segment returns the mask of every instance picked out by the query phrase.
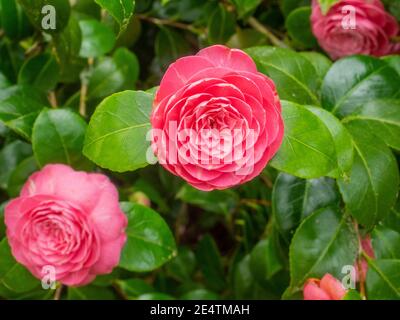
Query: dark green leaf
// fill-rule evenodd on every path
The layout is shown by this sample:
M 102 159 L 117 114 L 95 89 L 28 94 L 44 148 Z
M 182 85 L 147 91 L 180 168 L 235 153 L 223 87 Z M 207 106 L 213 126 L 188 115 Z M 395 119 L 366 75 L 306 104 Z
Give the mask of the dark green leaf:
M 196 264 L 196 257 L 192 251 L 184 247 L 183 247 L 178 250 L 178 255 L 167 264 L 166 267 L 168 274 L 175 279 L 182 282 L 190 281 L 193 274 L 195 270 Z
M 5 33 L 11 40 L 16 40 L 21 39 L 30 34 L 30 27 L 29 22 L 21 7 L 17 3 L 15 0 L 11 1 L 9 0 L 0 0 L 0 19 L 2 23 L 2 27 Z
M 276 225 L 278 229 L 286 239 L 290 239 L 294 231 L 303 219 L 310 215 L 313 212 L 323 207 L 340 205 L 340 197 L 336 185 L 335 180 L 326 177 L 308 180 L 298 178 L 284 173 L 280 173 L 275 181 L 272 196 L 272 208 Z
M 187 54 L 190 52 L 190 47 L 187 41 L 183 38 L 183 34 L 171 28 L 160 26 L 160 30 L 157 34 L 155 41 L 155 50 L 156 56 L 163 70 L 166 70 L 170 63 Z
M 261 284 L 268 282 L 278 272 L 283 268 L 283 263 L 280 256 L 279 252 L 271 238 L 270 238 L 259 241 L 253 249 L 250 255 L 250 269 L 253 275 L 257 282 Z
M 19 293 L 21 293 L 29 291 L 40 285 L 40 280 L 33 277 L 27 269 L 21 265 L 16 262 L 11 252 L 8 242 L 5 237 L 0 243 L 0 284 L 13 291 Z
M 317 211 L 304 220 L 293 237 L 290 248 L 290 258 L 291 284 L 289 289 L 285 295 L 301 290 L 305 281 L 309 278 L 322 278 L 326 273 L 330 273 L 335 277 L 340 278 L 343 276 L 342 271 L 343 266 L 354 264 L 358 250 L 358 238 L 353 226 L 347 218 L 339 213 L 337 209 L 329 207 Z
M 228 12 L 221 3 L 215 10 L 210 17 L 208 21 L 208 41 L 212 44 L 217 44 L 226 43 L 229 39 L 235 32 L 236 23 L 234 14 L 232 12 Z
M 68 294 L 67 296 L 68 300 L 115 300 L 117 297 L 115 292 L 111 288 L 107 287 L 87 286 L 82 287 L 68 287 Z
M 292 11 L 287 18 L 285 24 L 289 34 L 291 38 L 298 42 L 306 48 L 312 48 L 317 45 L 317 41 L 313 34 L 311 30 L 310 20 L 311 12 L 312 11 L 311 7 L 301 7 Z
M 117 280 L 116 283 L 120 289 L 127 297 L 127 298 L 132 299 L 136 298 L 141 295 L 144 294 L 150 293 L 155 291 L 155 289 L 150 285 L 148 283 L 141 279 L 128 279 L 124 280 Z
M 32 156 L 30 156 L 21 161 L 15 168 L 11 173 L 8 180 L 7 191 L 10 197 L 17 197 L 19 194 L 22 187 L 25 183 L 30 175 L 38 169 L 35 158 Z
M 5 146 L 0 152 L 0 166 L 2 169 L 0 172 L 0 188 L 6 189 L 8 186 L 10 176 L 19 163 L 23 160 L 28 157 L 32 154 L 32 149 L 30 145 L 24 142 L 17 140 Z
M 43 94 L 36 89 L 28 86 L 12 86 L 0 92 L 0 120 L 4 122 L 5 125 L 19 134 L 26 139 L 30 141 L 32 128 L 34 122 L 41 109 L 48 104 L 47 100 L 44 94 Z
M 210 288 L 216 291 L 220 291 L 224 289 L 226 284 L 225 282 L 224 271 L 219 251 L 212 237 L 206 234 L 198 243 L 196 253 L 197 260 L 204 276 L 204 280 Z
M 192 187 L 188 185 L 184 185 L 176 195 L 177 198 L 183 201 L 200 207 L 207 211 L 208 211 L 220 214 L 229 214 L 232 210 L 237 204 L 239 200 L 237 194 L 230 190 L 216 190 L 208 192 L 201 191 Z
M 38 88 L 40 90 L 45 91 L 52 90 L 56 85 L 58 81 L 60 69 L 54 57 L 50 54 L 41 54 L 30 59 L 26 61 L 20 70 L 18 77 L 18 83 L 24 85 L 31 85 Z

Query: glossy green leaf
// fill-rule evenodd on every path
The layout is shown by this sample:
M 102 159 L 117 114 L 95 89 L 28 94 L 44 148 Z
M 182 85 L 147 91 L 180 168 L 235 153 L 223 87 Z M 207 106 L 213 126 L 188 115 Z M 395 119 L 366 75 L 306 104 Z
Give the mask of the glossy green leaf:
M 312 32 L 310 22 L 311 11 L 312 11 L 311 7 L 301 7 L 294 10 L 290 13 L 286 19 L 285 24 L 289 34 L 291 38 L 298 42 L 306 48 L 312 48 L 317 45 L 317 41 L 315 37 Z
M 13 291 L 19 293 L 21 293 L 29 291 L 40 285 L 40 280 L 34 278 L 26 268 L 16 262 L 11 252 L 8 242 L 5 237 L 0 243 L 0 284 Z
M 400 260 L 398 259 L 394 260 L 390 259 L 375 260 L 369 259 L 368 262 L 369 266 L 367 274 L 366 282 L 367 292 L 367 298 L 371 300 L 400 300 L 400 275 L 399 271 L 400 267 Z
M 379 100 L 374 100 L 364 103 L 357 114 L 350 115 L 343 120 L 343 122 L 360 122 L 383 141 L 390 147 L 400 151 L 400 99 L 395 100 L 393 99 L 381 99 Z
M 337 176 L 339 172 L 345 172 L 351 164 L 352 158 L 352 150 L 350 137 L 344 128 L 337 119 L 327 112 L 319 108 L 301 106 L 291 102 L 286 101 L 282 101 L 282 114 L 285 125 L 285 133 L 283 142 L 278 152 L 271 162 L 271 165 L 277 169 L 302 178 L 315 178 L 327 175 Z
M 112 57 L 105 57 L 99 64 L 95 66 L 93 71 L 89 79 L 88 92 L 88 99 L 102 98 L 122 90 L 134 89 L 137 80 L 139 75 L 139 63 L 135 54 L 124 48 L 118 48 L 114 53 Z
M 89 162 L 82 154 L 82 150 L 87 124 L 78 114 L 66 109 L 44 109 L 37 118 L 34 124 L 32 134 L 32 144 L 35 157 L 38 164 L 41 167 L 49 163 L 65 163 L 77 169 L 90 168 Z
M 132 18 L 135 6 L 135 0 L 122 0 L 118 1 L 102 0 L 95 0 L 96 3 L 100 5 L 103 9 L 107 10 L 120 25 L 120 33 L 125 30 L 131 19 Z
M 221 3 L 214 11 L 210 17 L 208 21 L 207 30 L 208 28 L 208 40 L 210 44 L 221 44 L 226 43 L 229 39 L 235 32 L 236 23 L 234 14 L 226 10 L 224 6 Z
M 27 15 L 35 26 L 41 31 L 52 33 L 59 33 L 67 26 L 71 11 L 70 5 L 68 0 L 18 0 L 18 1 L 24 9 Z M 49 19 L 54 19 L 55 26 L 54 27 Z
M 357 121 L 353 121 L 346 124 L 346 126 L 353 138 L 353 143 L 355 148 L 354 163 L 348 178 L 338 179 L 338 184 L 345 203 L 351 214 L 362 224 L 368 228 L 370 228 L 375 224 L 386 216 L 395 202 L 399 183 L 399 174 L 395 158 L 389 148 L 377 137 L 373 135 L 367 125 Z
M 237 204 L 239 200 L 237 194 L 230 190 L 216 190 L 208 192 L 201 191 L 192 187 L 188 185 L 184 185 L 179 191 L 176 196 L 179 199 L 187 203 L 189 203 L 202 208 L 207 211 L 213 212 L 219 214 L 228 214 L 234 209 Z
M 284 49 L 275 47 L 262 46 L 246 49 L 246 51 L 255 61 L 258 67 L 259 71 L 271 77 L 275 82 L 280 98 L 298 103 L 305 104 L 319 105 L 319 100 L 316 93 L 319 86 L 317 72 L 313 65 L 305 58 L 300 54 L 288 49 Z
M 82 41 L 79 56 L 86 58 L 92 58 L 101 56 L 107 53 L 112 50 L 115 44 L 116 38 L 112 30 L 105 25 L 96 20 L 80 20 L 79 24 L 82 34 Z
M 31 85 L 39 89 L 39 90 L 46 91 L 54 89 L 58 81 L 59 77 L 60 68 L 55 59 L 52 55 L 47 53 L 36 56 L 26 61 L 20 70 L 18 77 L 18 83 L 24 85 Z
M 119 266 L 131 271 L 141 272 L 154 270 L 159 267 L 172 258 L 177 254 L 175 241 L 171 232 L 168 226 L 158 213 L 149 208 L 136 204 L 126 202 L 121 203 L 122 207 L 128 218 L 128 225 L 126 231 L 128 239 L 122 253 Z
M 394 230 L 387 227 L 382 226 L 378 226 L 374 228 L 374 229 L 371 235 L 371 241 L 375 256 L 378 259 L 400 259 L 400 233 Z
M 34 172 L 38 170 L 38 166 L 37 165 L 36 160 L 33 156 L 29 156 L 20 162 L 11 173 L 8 180 L 7 187 L 7 191 L 10 197 L 16 197 L 19 195 L 20 191 L 30 175 Z
M 210 288 L 216 291 L 223 290 L 226 284 L 224 275 L 224 271 L 219 251 L 212 237 L 206 234 L 197 244 L 196 257 L 201 269 L 204 276 L 204 280 Z
M 47 105 L 48 103 L 45 95 L 40 92 L 36 89 L 29 86 L 12 86 L 0 92 L 0 120 L 4 122 L 5 125 L 19 134 L 26 139 L 30 140 L 32 128 L 34 122 L 41 109 Z
M 400 89 L 398 85 L 400 82 L 400 75 L 388 64 L 384 61 L 379 59 L 367 56 L 351 56 L 337 61 L 332 66 L 326 75 L 322 87 L 322 104 L 324 108 L 330 111 L 339 117 L 343 117 L 348 115 L 357 113 L 365 103 L 374 99 L 384 98 L 388 99 L 393 98 L 400 97 Z
M 358 251 L 358 240 L 356 232 L 353 225 L 346 216 L 342 215 L 336 208 L 329 207 L 318 210 L 303 221 L 293 237 L 290 247 L 290 261 L 291 283 L 290 288 L 285 295 L 301 290 L 305 281 L 309 278 L 322 278 L 326 273 L 330 273 L 335 277 L 339 278 L 343 276 L 342 271 L 343 266 L 349 265 L 353 265 Z
M 146 136 L 150 128 L 150 114 L 152 106 L 153 95 L 139 91 L 125 91 L 107 97 L 96 109 L 89 123 L 85 140 L 83 152 L 87 157 L 100 166 L 118 172 L 133 170 L 144 167 L 148 164 L 146 157 L 146 152 L 150 147 L 150 142 L 146 140 Z
M 272 198 L 272 210 L 277 228 L 286 239 L 291 239 L 293 232 L 301 222 L 312 213 L 317 210 L 329 206 L 337 206 L 340 202 L 340 197 L 336 185 L 335 180 L 325 177 L 317 179 L 312 179 L 308 180 L 295 177 L 284 173 L 280 173 L 274 183 Z
M 6 145 L 0 152 L 0 166 L 2 169 L 0 172 L 0 187 L 4 189 L 8 187 L 9 178 L 12 173 L 16 168 L 21 161 L 28 157 L 32 155 L 32 150 L 31 146 L 27 143 L 17 140 Z

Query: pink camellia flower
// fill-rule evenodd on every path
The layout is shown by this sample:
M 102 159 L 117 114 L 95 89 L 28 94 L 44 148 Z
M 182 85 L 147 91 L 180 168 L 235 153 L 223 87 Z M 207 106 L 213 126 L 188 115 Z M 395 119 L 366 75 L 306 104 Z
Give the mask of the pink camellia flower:
M 339 280 L 338 280 L 328 273 L 323 276 L 321 280 L 313 278 L 308 279 L 303 289 L 304 300 L 340 300 L 346 295 L 346 291 L 342 285 Z
M 5 219 L 8 240 L 13 254 L 17 261 L 27 267 L 33 275 L 40 279 L 46 274 L 54 271 L 55 279 L 66 285 L 75 286 L 85 285 L 93 280 L 96 275 L 110 273 L 119 262 L 121 250 L 126 240 L 125 228 L 127 224 L 127 219 L 119 206 L 117 190 L 105 175 L 75 171 L 66 165 L 56 164 L 45 166 L 42 170 L 33 174 L 24 185 L 19 197 L 9 202 L 5 209 Z
M 385 11 L 384 7 L 380 0 L 342 0 L 332 6 L 329 10 L 326 15 L 323 14 L 317 0 L 313 0 L 311 20 L 312 30 L 322 48 L 330 55 L 332 59 L 337 59 L 346 56 L 356 54 L 361 54 L 377 56 L 382 56 L 394 53 L 400 52 L 400 48 L 399 44 L 394 44 L 390 39 L 399 34 L 399 27 L 395 18 Z
M 181 177 L 194 187 L 205 191 L 228 188 L 249 181 L 259 174 L 281 145 L 284 130 L 279 99 L 274 84 L 271 79 L 257 71 L 255 63 L 245 52 L 220 45 L 215 45 L 202 50 L 195 55 L 184 57 L 171 64 L 165 74 L 156 95 L 151 119 L 152 129 L 152 145 L 160 163 L 168 170 L 174 174 Z

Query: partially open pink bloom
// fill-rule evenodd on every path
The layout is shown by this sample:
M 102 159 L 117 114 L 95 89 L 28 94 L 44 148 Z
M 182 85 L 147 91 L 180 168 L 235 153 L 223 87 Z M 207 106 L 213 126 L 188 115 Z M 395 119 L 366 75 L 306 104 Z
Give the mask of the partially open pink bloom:
M 303 290 L 304 300 L 341 300 L 345 296 L 346 292 L 340 281 L 335 278 L 329 274 L 325 274 L 321 280 L 313 278 L 308 279 L 305 284 Z
M 168 170 L 174 174 L 181 177 L 194 187 L 205 191 L 228 188 L 249 181 L 259 174 L 280 147 L 283 136 L 283 123 L 281 115 L 281 106 L 275 86 L 271 79 L 257 71 L 255 63 L 245 52 L 220 45 L 215 45 L 202 50 L 195 55 L 182 58 L 170 65 L 163 78 L 155 98 L 151 122 L 153 130 L 152 145 L 160 163 Z
M 358 265 L 357 261 L 355 267 L 356 271 L 356 280 L 365 282 L 368 269 L 368 263 L 364 257 L 362 257 Z M 375 258 L 375 254 L 371 243 L 371 239 L 370 235 L 366 235 L 365 237 L 361 239 L 360 244 L 361 242 L 361 248 L 365 254 L 366 253 L 370 258 L 374 259 Z
M 105 175 L 76 171 L 65 165 L 55 164 L 45 166 L 42 170 L 33 174 L 24 185 L 18 198 L 11 200 L 5 208 L 5 221 L 7 228 L 7 236 L 13 254 L 17 261 L 27 267 L 33 275 L 40 279 L 52 269 L 55 273 L 55 279 L 66 285 L 75 286 L 84 285 L 92 281 L 96 275 L 110 273 L 119 262 L 121 250 L 126 240 L 125 230 L 127 223 L 127 219 L 119 206 L 117 190 Z
M 361 54 L 377 56 L 381 56 L 400 52 L 400 46 L 392 41 L 392 38 L 398 35 L 399 31 L 399 27 L 396 19 L 387 12 L 380 0 L 342 0 L 332 6 L 325 15 L 321 11 L 321 9 L 317 0 L 313 0 L 311 20 L 312 30 L 322 48 L 330 55 L 332 59 L 337 59 L 346 56 L 356 54 Z

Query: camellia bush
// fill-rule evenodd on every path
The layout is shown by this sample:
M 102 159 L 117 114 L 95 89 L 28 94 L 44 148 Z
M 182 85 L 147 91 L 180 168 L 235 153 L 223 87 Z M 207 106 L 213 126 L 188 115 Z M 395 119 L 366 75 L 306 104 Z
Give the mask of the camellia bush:
M 400 1 L 394 0 L 57 0 L 0 0 L 0 299 L 264 299 L 347 300 L 400 299 L 400 203 L 397 198 L 399 187 L 400 113 Z

